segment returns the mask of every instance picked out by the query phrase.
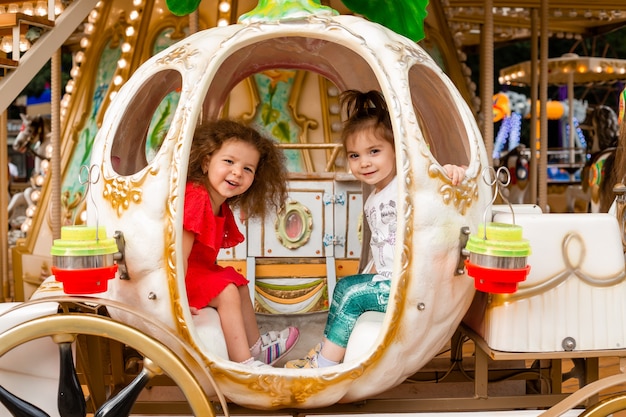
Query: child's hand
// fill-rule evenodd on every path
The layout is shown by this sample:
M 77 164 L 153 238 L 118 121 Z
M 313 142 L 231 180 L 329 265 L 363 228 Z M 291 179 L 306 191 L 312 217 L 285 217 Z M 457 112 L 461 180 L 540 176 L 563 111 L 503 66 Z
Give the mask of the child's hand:
M 192 315 L 199 315 L 199 309 L 198 309 L 195 307 L 190 307 L 190 311 Z
M 443 167 L 447 174 L 450 178 L 453 185 L 457 185 L 461 183 L 465 175 L 466 168 L 465 167 L 449 164 L 443 165 Z

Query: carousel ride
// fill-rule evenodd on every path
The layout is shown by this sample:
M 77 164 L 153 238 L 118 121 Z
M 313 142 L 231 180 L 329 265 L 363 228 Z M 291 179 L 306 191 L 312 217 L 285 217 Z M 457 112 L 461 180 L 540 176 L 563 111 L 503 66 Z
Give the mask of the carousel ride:
M 10 412 L 20 415 L 84 415 L 127 415 L 141 403 L 148 410 L 171 397 L 147 398 L 145 387 L 176 385 L 183 396 L 183 409 L 196 415 L 212 415 L 240 407 L 267 411 L 313 409 L 366 403 L 418 373 L 452 341 L 472 339 L 477 347 L 473 397 L 454 407 L 449 397 L 438 402 L 439 409 L 477 409 L 546 408 L 544 415 L 562 415 L 584 404 L 597 416 L 625 403 L 622 396 L 594 407 L 594 397 L 601 389 L 625 382 L 624 375 L 594 381 L 593 362 L 603 356 L 624 356 L 626 317 L 618 306 L 626 288 L 621 229 L 614 215 L 545 215 L 535 205 L 493 206 L 502 172 L 492 172 L 474 116 L 456 88 L 431 57 L 413 41 L 378 24 L 313 3 L 303 7 L 268 9 L 262 3 L 235 24 L 199 31 L 157 52 L 136 70 L 111 99 L 92 143 L 86 139 L 99 116 L 95 113 L 80 134 L 66 171 L 66 201 L 76 200 L 59 237 L 49 246 L 53 274 L 35 289 L 27 302 L 2 303 L 0 346 L 0 400 Z M 400 198 L 392 295 L 387 313 L 364 314 L 351 338 L 345 362 L 333 368 L 307 370 L 251 369 L 228 359 L 216 311 L 208 309 L 192 317 L 185 295 L 181 248 L 183 193 L 193 129 L 200 121 L 245 114 L 236 93 L 253 89 L 249 119 L 274 134 L 289 159 L 290 173 L 290 207 L 263 222 L 241 224 L 248 242 L 222 255 L 221 261 L 239 267 L 251 281 L 251 291 L 264 312 L 309 314 L 330 298 L 335 281 L 359 266 L 361 246 L 360 212 L 364 193 L 346 169 L 336 140 L 302 141 L 314 126 L 292 101 L 283 100 L 299 123 L 278 123 L 285 114 L 274 99 L 286 85 L 304 87 L 304 72 L 331 101 L 343 89 L 380 90 L 389 104 L 396 143 Z M 492 398 L 487 391 L 488 356 L 493 360 L 583 360 L 580 390 L 571 395 L 548 395 Z M 465 181 L 454 187 L 441 168 L 445 162 L 468 166 Z M 279 292 L 282 283 L 284 288 L 325 288 L 326 296 L 313 291 L 291 300 Z M 523 254 L 493 249 L 501 240 L 510 246 L 523 239 Z M 436 409 L 425 401 L 409 411 Z M 550 388 L 560 386 L 560 375 L 553 375 Z M 566 303 L 568 299 L 586 299 L 586 303 Z M 301 271 L 320 270 L 312 277 Z M 265 289 L 265 299 L 255 294 Z

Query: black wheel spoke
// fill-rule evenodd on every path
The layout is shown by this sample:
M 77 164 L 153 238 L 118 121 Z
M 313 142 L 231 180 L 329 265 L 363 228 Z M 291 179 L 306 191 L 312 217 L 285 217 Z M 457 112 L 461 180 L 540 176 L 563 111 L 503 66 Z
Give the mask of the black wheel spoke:
M 75 369 L 72 350 L 72 343 L 66 342 L 59 343 L 60 359 L 60 368 L 58 398 L 58 406 L 59 414 L 63 417 L 86 417 L 86 401 Z
M 161 373 L 160 369 L 154 366 L 152 362 L 144 357 L 144 367 L 140 373 L 135 377 L 133 381 L 116 395 L 101 406 L 93 417 L 120 417 L 129 415 L 140 393 L 154 375 Z
M 17 397 L 5 389 L 4 387 L 0 386 L 0 401 L 9 411 L 14 417 L 50 417 L 48 414 L 34 405 L 23 400 Z

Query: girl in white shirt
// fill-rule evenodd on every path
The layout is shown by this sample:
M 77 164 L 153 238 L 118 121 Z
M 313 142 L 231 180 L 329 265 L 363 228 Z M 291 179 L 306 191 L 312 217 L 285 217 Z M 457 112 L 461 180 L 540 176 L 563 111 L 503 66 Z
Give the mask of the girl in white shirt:
M 287 362 L 285 368 L 316 368 L 336 365 L 343 360 L 350 335 L 359 316 L 367 311 L 386 312 L 391 285 L 394 249 L 396 236 L 398 189 L 396 175 L 395 145 L 390 117 L 383 95 L 377 91 L 361 92 L 350 89 L 341 95 L 341 103 L 346 107 L 347 117 L 342 134 L 342 139 L 351 172 L 356 178 L 374 189 L 366 201 L 364 207 L 365 218 L 371 231 L 370 248 L 374 263 L 373 269 L 357 275 L 345 277 L 338 281 L 334 291 L 322 342 L 313 348 L 305 358 Z M 465 168 L 449 164 L 444 167 L 454 186 L 461 182 L 465 174 Z

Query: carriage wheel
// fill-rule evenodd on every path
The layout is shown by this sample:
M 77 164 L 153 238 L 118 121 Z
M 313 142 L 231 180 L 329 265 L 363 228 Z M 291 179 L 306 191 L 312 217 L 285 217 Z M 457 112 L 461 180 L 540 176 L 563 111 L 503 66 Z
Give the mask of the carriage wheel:
M 74 367 L 71 346 L 77 335 L 99 336 L 120 342 L 138 350 L 144 357 L 143 369 L 133 381 L 116 395 L 105 402 L 96 413 L 95 417 L 121 416 L 129 414 L 140 392 L 154 375 L 167 374 L 183 393 L 194 415 L 215 417 L 215 411 L 197 379 L 189 367 L 167 347 L 153 338 L 131 327 L 103 316 L 74 313 L 43 317 L 22 323 L 0 334 L 0 357 L 19 345 L 44 337 L 50 337 L 60 347 L 61 367 L 59 386 L 59 411 L 61 415 L 85 416 L 85 400 Z M 42 416 L 46 414 L 36 407 L 2 389 L 0 393 L 1 399 L 5 406 L 18 415 Z
M 604 417 L 612 414 L 618 411 L 625 410 L 626 408 L 626 394 L 617 394 L 601 401 L 586 409 L 579 417 Z

